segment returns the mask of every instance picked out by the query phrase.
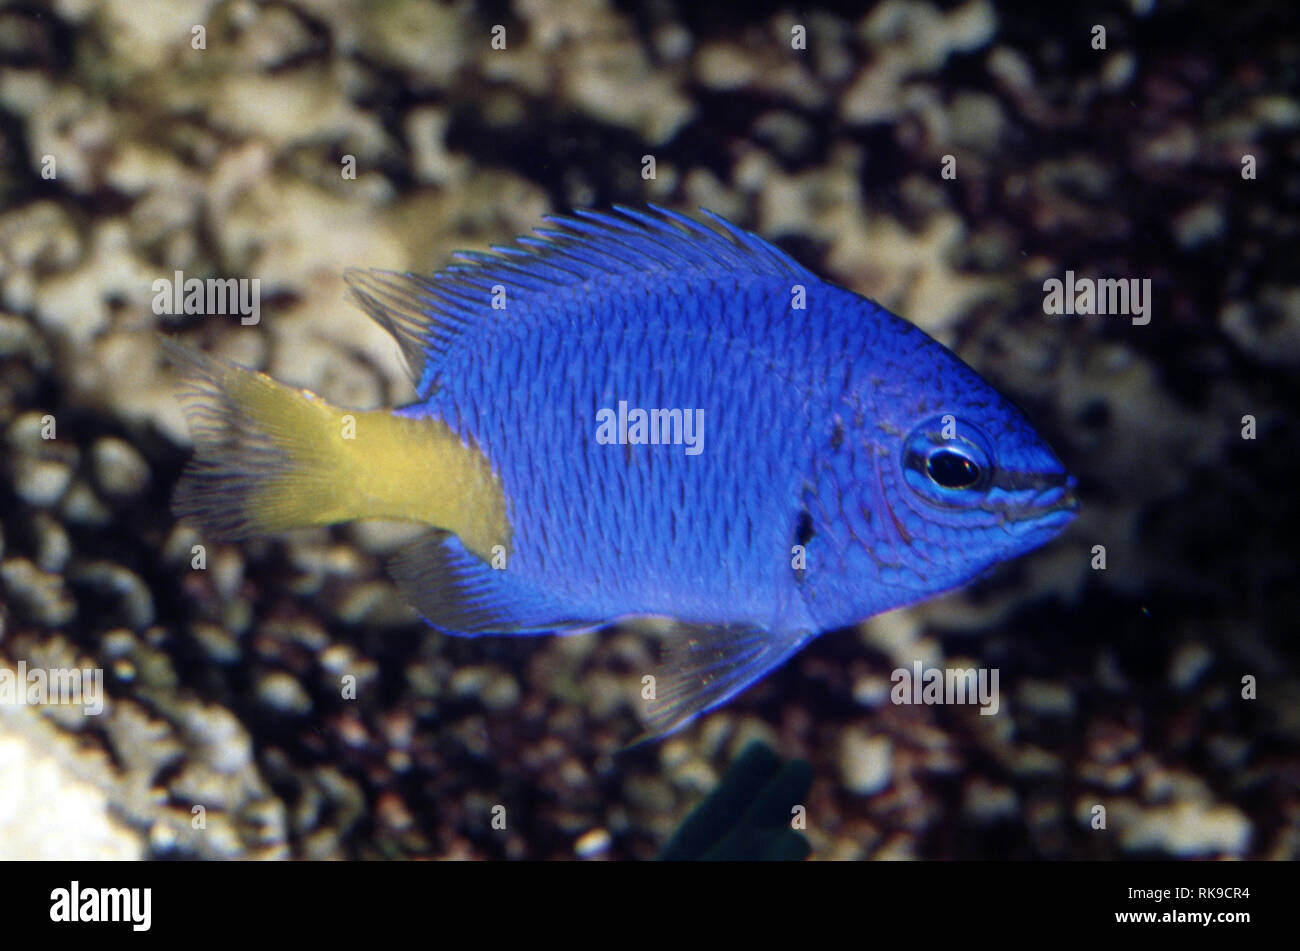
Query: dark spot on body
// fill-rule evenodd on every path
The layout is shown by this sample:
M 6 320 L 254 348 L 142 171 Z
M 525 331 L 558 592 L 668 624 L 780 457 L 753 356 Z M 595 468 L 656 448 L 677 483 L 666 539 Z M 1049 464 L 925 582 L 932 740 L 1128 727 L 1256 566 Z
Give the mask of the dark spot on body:
M 800 512 L 798 518 L 796 528 L 796 543 L 800 545 L 805 545 L 815 536 L 815 532 L 810 513 L 805 509 Z

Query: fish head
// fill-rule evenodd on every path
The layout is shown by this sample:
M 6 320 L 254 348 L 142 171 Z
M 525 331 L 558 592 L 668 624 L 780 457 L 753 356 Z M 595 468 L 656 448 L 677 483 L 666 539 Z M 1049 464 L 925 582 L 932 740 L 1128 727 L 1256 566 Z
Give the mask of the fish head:
M 958 401 L 939 414 L 905 420 L 905 427 L 883 441 L 888 451 L 879 462 L 893 471 L 890 478 L 882 478 L 883 502 L 893 515 L 921 537 L 943 537 L 969 555 L 978 551 L 984 559 L 996 561 L 1016 556 L 1049 541 L 1077 516 L 1076 481 L 1018 409 L 993 393 L 999 404 Z
M 824 468 L 837 472 L 832 490 L 819 489 L 819 504 L 834 494 L 839 548 L 836 569 L 848 576 L 830 582 L 839 592 L 821 601 L 840 603 L 847 613 L 833 620 L 844 622 L 852 613 L 860 617 L 919 600 L 963 584 L 999 562 L 1030 551 L 1058 535 L 1077 515 L 1076 482 L 1021 410 L 952 353 L 909 324 L 897 320 L 910 345 L 892 360 L 877 346 L 866 356 L 844 398 L 837 455 L 850 457 Z

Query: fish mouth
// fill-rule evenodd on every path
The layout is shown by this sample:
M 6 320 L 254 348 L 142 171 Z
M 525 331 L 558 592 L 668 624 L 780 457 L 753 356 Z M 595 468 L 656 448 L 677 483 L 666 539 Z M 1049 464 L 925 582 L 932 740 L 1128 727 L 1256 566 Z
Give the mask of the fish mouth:
M 1029 506 L 1031 510 L 1040 514 L 1046 514 L 1057 512 L 1077 513 L 1079 506 L 1079 501 L 1075 491 L 1077 487 L 1075 479 L 1067 475 L 1060 483 L 1043 489 L 1032 501 Z
M 1076 493 L 1077 485 L 1075 478 L 1067 473 L 1022 477 L 1017 480 L 1020 488 L 1034 488 L 1038 491 L 1027 504 L 1017 508 L 1014 514 L 1009 514 L 1008 521 L 1017 532 L 1038 529 L 1051 529 L 1063 527 L 1076 517 L 1080 507 L 1079 500 Z

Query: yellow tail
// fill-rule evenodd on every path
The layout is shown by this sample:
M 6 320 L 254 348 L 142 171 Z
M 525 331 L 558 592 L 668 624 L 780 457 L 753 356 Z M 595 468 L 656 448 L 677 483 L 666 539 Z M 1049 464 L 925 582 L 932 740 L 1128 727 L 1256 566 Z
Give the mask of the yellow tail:
M 439 420 L 402 418 L 387 410 L 351 411 L 331 406 L 313 394 L 283 385 L 262 374 L 224 363 L 164 339 L 164 350 L 183 372 L 182 404 L 198 451 L 176 491 L 176 514 L 191 519 L 213 537 L 235 540 L 297 527 L 328 525 L 364 518 L 413 520 L 456 533 L 467 549 L 487 560 L 496 544 L 511 548 L 505 496 L 487 458 Z

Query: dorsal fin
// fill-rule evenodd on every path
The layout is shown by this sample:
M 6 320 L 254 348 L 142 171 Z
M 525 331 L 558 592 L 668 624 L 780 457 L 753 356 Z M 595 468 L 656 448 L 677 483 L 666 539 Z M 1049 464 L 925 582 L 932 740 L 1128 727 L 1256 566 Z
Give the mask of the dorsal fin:
M 714 227 L 653 204 L 648 211 L 616 205 L 611 213 L 577 209 L 572 216 L 545 216 L 548 227 L 536 229 L 537 237 L 519 237 L 516 246 L 492 246 L 492 253 L 458 251 L 455 256 L 460 262 L 429 277 L 378 270 L 349 269 L 344 276 L 358 303 L 398 341 L 417 391 L 425 395 L 441 355 L 466 326 L 498 312 L 491 309 L 492 287 L 505 286 L 512 301 L 523 303 L 554 288 L 568 286 L 611 275 L 708 269 L 813 280 L 813 275 L 777 247 L 702 208 L 701 212 Z

